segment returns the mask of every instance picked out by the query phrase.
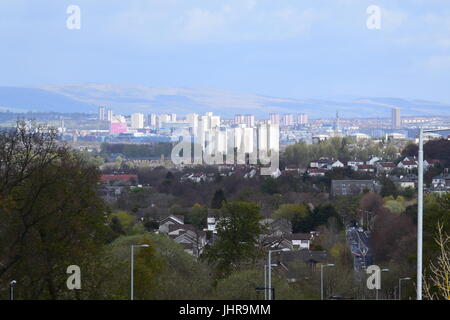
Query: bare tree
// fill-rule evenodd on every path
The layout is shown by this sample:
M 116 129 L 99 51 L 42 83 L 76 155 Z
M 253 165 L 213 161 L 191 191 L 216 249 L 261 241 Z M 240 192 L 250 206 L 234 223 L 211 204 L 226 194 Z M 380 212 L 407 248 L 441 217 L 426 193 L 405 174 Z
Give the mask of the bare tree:
M 431 262 L 429 269 L 430 269 L 430 275 L 424 278 L 424 294 L 427 299 L 432 300 L 450 300 L 450 236 L 443 230 L 443 225 L 439 223 L 438 226 L 438 233 L 435 240 L 439 248 L 439 255 L 436 260 L 436 262 Z

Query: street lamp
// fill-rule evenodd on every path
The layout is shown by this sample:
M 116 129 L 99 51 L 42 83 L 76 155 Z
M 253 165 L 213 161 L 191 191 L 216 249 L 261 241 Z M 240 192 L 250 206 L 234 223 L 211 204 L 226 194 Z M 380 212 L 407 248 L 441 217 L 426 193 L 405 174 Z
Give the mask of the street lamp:
M 379 289 L 376 289 L 376 300 L 380 299 L 379 298 Z M 386 268 L 387 269 L 381 269 L 381 272 L 387 272 L 390 270 Z M 380 286 L 381 284 L 382 276 L 380 280 Z
M 411 280 L 411 278 L 410 277 L 406 277 L 404 278 L 400 278 L 399 281 L 399 300 L 403 299 L 402 298 L 401 291 L 401 283 L 402 281 Z
M 423 253 L 423 179 L 424 163 L 423 134 L 428 132 L 449 131 L 450 128 L 445 129 L 425 130 L 422 128 L 420 128 L 419 133 L 419 148 L 418 155 L 419 159 L 418 172 L 418 200 L 417 235 L 417 296 L 417 300 L 422 300 L 422 292 L 423 282 L 422 277 L 423 261 L 422 257 Z
M 321 265 L 321 300 L 325 299 L 324 298 L 323 295 L 324 297 L 324 291 L 323 274 L 323 269 L 326 267 L 333 267 L 336 265 L 332 264 L 328 264 L 324 265 Z
M 131 300 L 134 300 L 134 248 L 147 248 L 150 246 L 147 244 L 144 244 L 140 245 L 131 245 Z
M 17 281 L 16 280 L 12 280 L 9 285 L 10 287 L 10 300 L 14 300 L 14 288 L 17 283 Z
M 271 273 L 272 267 L 271 258 L 271 254 L 275 252 L 290 251 L 289 249 L 282 249 L 280 250 L 269 250 L 268 253 L 268 262 L 267 266 L 268 270 L 268 293 L 267 300 L 272 300 L 273 297 L 272 292 L 272 284 Z

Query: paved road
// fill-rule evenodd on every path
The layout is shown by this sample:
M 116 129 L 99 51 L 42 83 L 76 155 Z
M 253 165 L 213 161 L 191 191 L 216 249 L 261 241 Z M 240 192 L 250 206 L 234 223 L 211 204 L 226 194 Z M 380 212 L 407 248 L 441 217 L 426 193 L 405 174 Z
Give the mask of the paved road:
M 369 235 L 365 232 L 359 229 L 352 227 L 347 228 L 347 239 L 352 253 L 354 257 L 354 269 L 357 271 L 361 271 L 367 267 L 367 266 L 371 265 L 373 260 L 371 250 L 369 244 Z

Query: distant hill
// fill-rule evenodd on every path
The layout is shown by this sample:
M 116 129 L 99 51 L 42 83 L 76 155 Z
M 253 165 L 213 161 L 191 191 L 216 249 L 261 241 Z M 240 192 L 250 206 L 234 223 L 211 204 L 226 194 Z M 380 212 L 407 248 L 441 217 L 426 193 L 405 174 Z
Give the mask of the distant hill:
M 8 87 L 0 87 L 0 111 L 6 109 L 28 111 L 85 112 L 96 112 L 99 105 L 103 105 L 113 109 L 118 113 L 129 114 L 135 112 L 152 113 L 172 112 L 182 114 L 194 112 L 199 113 L 210 111 L 225 117 L 232 117 L 238 113 L 253 113 L 259 118 L 267 118 L 269 113 L 308 113 L 311 118 L 334 117 L 337 110 L 342 117 L 390 117 L 390 108 L 394 105 L 402 109 L 402 115 L 413 116 L 450 115 L 450 105 L 437 102 L 418 100 L 408 100 L 397 98 L 380 98 L 362 97 L 358 99 L 336 100 L 302 99 L 293 99 L 272 97 L 250 94 L 243 94 L 214 89 L 197 87 L 193 88 L 149 87 L 134 85 L 105 84 L 89 83 L 90 84 L 47 86 L 36 88 Z
M 36 88 L 3 87 L 2 87 L 0 87 L 0 103 L 1 111 L 5 111 L 7 109 L 11 111 L 45 111 L 68 112 L 91 112 L 97 109 L 96 105 L 92 104 L 48 90 Z

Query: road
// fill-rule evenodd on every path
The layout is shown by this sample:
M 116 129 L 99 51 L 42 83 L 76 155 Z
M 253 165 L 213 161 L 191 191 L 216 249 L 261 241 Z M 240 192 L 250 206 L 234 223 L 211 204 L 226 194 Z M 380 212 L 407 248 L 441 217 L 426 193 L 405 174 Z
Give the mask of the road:
M 372 253 L 369 244 L 369 237 L 368 233 L 362 230 L 355 227 L 349 227 L 347 230 L 347 240 L 351 251 L 354 258 L 354 267 L 355 271 L 360 271 L 364 270 L 367 266 L 371 265 L 373 260 L 372 257 Z

